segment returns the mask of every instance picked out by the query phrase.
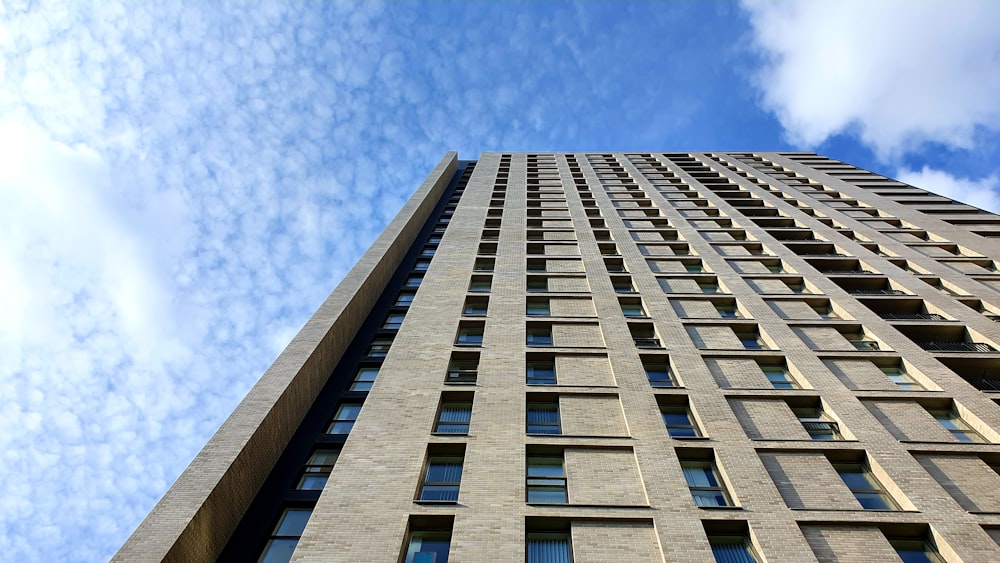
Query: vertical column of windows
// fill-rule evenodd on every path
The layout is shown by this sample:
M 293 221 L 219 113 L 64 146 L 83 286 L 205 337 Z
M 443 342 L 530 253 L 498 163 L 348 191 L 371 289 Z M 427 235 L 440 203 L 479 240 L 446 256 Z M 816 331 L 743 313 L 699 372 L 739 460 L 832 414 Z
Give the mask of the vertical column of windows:
M 318 431 L 303 425 L 297 434 L 308 433 L 314 444 L 305 455 L 289 450 L 283 454 L 275 468 L 295 467 L 292 456 L 302 459 L 288 481 L 283 481 L 273 474 L 261 491 L 223 553 L 232 553 L 235 558 L 249 557 L 253 542 L 247 544 L 242 528 L 259 528 L 277 498 L 279 505 L 272 520 L 270 535 L 262 540 L 254 556 L 261 561 L 273 562 L 288 561 L 336 462 L 342 445 L 353 428 L 365 399 L 378 377 L 382 363 L 390 353 L 395 336 L 405 325 L 406 314 L 433 263 L 434 257 L 475 167 L 475 163 L 466 163 L 463 172 L 453 179 L 448 198 L 441 205 L 434 220 L 410 251 L 408 269 L 399 271 L 386 289 L 382 300 L 390 302 L 381 308 L 379 320 L 362 329 L 335 370 L 322 394 L 334 397 L 325 405 L 318 399 L 307 419 L 319 417 L 326 420 Z M 331 388 L 338 380 L 338 374 L 346 372 L 350 374 L 339 390 Z M 316 409 L 325 409 L 328 414 L 324 417 Z

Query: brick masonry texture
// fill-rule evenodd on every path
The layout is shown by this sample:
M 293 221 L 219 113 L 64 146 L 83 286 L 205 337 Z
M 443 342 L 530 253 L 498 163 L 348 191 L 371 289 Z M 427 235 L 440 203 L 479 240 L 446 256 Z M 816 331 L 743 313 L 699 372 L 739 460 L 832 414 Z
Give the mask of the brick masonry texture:
M 450 530 L 450 561 L 524 561 L 528 533 L 554 531 L 569 534 L 574 561 L 712 561 L 709 535 L 745 535 L 764 561 L 893 561 L 892 538 L 930 539 L 947 561 L 1000 561 L 1000 398 L 979 380 L 1000 382 L 1000 353 L 924 349 L 930 341 L 999 343 L 1000 287 L 1000 218 L 815 154 L 762 153 L 482 153 L 347 441 L 293 554 L 293 562 L 404 561 L 409 535 L 429 528 Z M 409 250 L 460 164 L 450 152 L 116 555 L 115 561 L 212 561 L 230 540 L 260 544 L 267 538 L 229 538 L 313 401 Z M 465 451 L 458 500 L 453 504 L 417 501 L 428 454 Z M 568 504 L 527 503 L 527 456 L 563 457 Z M 694 506 L 680 459 L 714 460 L 734 506 L 707 509 Z M 900 510 L 864 511 L 832 464 L 865 460 Z M 432 434 L 443 392 L 475 392 L 468 435 Z M 841 424 L 845 440 L 814 441 L 791 409 L 820 405 Z M 558 403 L 561 435 L 526 435 L 527 402 Z M 660 405 L 688 405 L 703 436 L 691 439 L 669 437 Z M 962 444 L 929 413 L 950 408 L 987 439 L 986 443 Z M 444 380 L 453 353 L 479 353 L 475 385 L 453 385 Z M 480 250 L 495 261 L 488 293 L 467 291 Z M 668 362 L 679 386 L 651 387 L 642 359 Z M 555 366 L 556 385 L 527 385 L 529 362 Z M 786 366 L 799 388 L 775 389 L 761 366 Z M 456 331 L 470 322 L 483 326 L 482 346 L 455 346 Z M 490 298 L 486 316 L 462 317 L 470 294 Z M 528 346 L 527 328 L 549 328 L 553 345 Z M 899 388 L 882 368 L 902 367 L 918 387 Z M 877 350 L 859 351 L 848 339 L 862 334 L 879 344 Z M 646 318 L 623 316 L 622 303 L 641 301 Z M 937 313 L 943 320 L 890 318 L 914 310 Z M 746 349 L 739 338 L 759 333 L 766 349 Z M 649 326 L 660 341 L 638 340 Z M 740 316 L 721 317 L 720 308 L 732 306 Z M 533 305 L 538 299 L 548 302 L 548 314 Z M 837 315 L 819 315 L 829 305 Z

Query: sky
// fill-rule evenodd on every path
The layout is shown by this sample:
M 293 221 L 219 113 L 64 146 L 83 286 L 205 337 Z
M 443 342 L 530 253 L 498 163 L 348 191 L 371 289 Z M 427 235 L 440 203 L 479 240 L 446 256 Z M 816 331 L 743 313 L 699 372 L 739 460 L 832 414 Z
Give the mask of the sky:
M 0 450 L 0 554 L 12 561 L 96 561 L 112 555 L 447 150 L 473 160 L 482 151 L 814 151 L 998 212 L 1000 209 L 1000 3 L 986 1 L 602 2 L 207 2 L 5 1 L 0 4 Z

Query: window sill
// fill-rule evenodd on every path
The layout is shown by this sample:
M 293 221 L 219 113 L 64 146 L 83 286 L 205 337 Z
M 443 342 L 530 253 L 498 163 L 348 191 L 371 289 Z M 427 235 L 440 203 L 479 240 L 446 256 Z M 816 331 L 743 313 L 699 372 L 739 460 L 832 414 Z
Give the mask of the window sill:
M 924 444 L 947 445 L 974 446 L 992 446 L 997 444 L 989 442 L 965 442 L 954 440 L 948 441 L 926 440 L 897 440 L 903 444 Z
M 431 436 L 452 437 L 469 437 L 469 434 L 467 432 L 463 433 L 445 432 L 431 432 Z
M 690 441 L 710 441 L 712 437 L 704 436 L 671 436 L 671 438 L 675 440 Z
M 418 500 L 420 499 L 412 501 L 416 504 L 432 506 L 437 505 L 456 505 L 458 504 L 457 500 L 450 501 L 442 500 Z
M 740 506 L 697 506 L 697 508 L 701 510 L 718 511 L 740 511 L 744 508 Z
M 591 508 L 608 508 L 631 509 L 651 509 L 649 505 L 610 504 L 587 504 L 565 503 L 528 502 L 525 503 L 529 506 L 533 506 L 546 508 L 551 507 Z
M 537 438 L 553 438 L 576 439 L 599 439 L 622 440 L 631 440 L 633 437 L 626 435 L 585 435 L 561 434 L 526 433 L 526 436 Z
M 843 513 L 907 513 L 916 514 L 921 512 L 917 510 L 889 509 L 846 509 L 824 508 L 788 508 L 793 511 L 804 512 Z

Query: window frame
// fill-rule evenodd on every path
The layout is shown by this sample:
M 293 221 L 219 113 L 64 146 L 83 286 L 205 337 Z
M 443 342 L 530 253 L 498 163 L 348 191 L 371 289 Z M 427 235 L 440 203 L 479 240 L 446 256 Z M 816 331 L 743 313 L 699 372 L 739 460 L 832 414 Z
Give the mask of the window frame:
M 325 432 L 328 435 L 349 435 L 352 430 L 363 405 L 362 403 L 352 402 L 346 402 L 340 404 Z M 356 408 L 357 409 L 350 418 L 341 415 L 347 415 L 346 410 Z M 348 427 L 346 432 L 341 432 L 335 431 L 337 427 L 344 425 Z
M 833 467 L 847 487 L 864 510 L 877 511 L 895 511 L 900 509 L 898 505 L 871 471 L 867 463 L 862 461 L 855 462 L 840 462 L 832 463 Z M 859 475 L 869 487 L 856 487 L 845 477 L 845 473 L 849 475 Z M 879 499 L 882 506 L 876 507 L 865 506 L 872 499 Z
M 270 549 L 280 541 L 283 545 L 290 545 L 291 549 L 289 556 L 294 551 L 301 536 L 313 512 L 313 507 L 285 506 L 283 510 L 271 532 L 269 535 L 258 561 L 262 563 L 266 563 L 271 560 L 267 558 Z M 308 512 L 309 514 L 301 524 L 301 528 L 295 523 L 293 528 L 282 530 L 286 522 L 290 512 Z M 279 561 L 283 560 L 283 555 L 278 554 L 274 561 Z M 292 534 L 286 532 L 298 532 Z
M 377 377 L 380 369 L 378 366 L 360 366 L 356 372 L 348 391 L 369 392 Z M 367 378 L 367 374 L 373 372 L 371 376 Z
M 559 455 L 528 455 L 526 461 L 526 487 L 527 503 L 534 504 L 569 504 L 568 491 L 564 458 L 561 452 Z M 545 500 L 539 499 L 538 494 L 543 494 L 555 496 L 561 493 L 560 500 Z M 558 472 L 541 469 L 546 467 L 552 468 L 558 467 Z M 536 493 L 534 499 L 532 492 Z
M 702 433 L 694 418 L 689 406 L 685 404 L 665 404 L 660 406 L 661 417 L 670 437 L 675 439 L 696 438 L 703 437 Z M 683 415 L 685 423 L 669 422 L 666 418 L 671 415 L 676 416 Z M 690 434 L 681 433 L 685 430 L 690 430 Z M 676 435 L 672 429 L 679 430 Z
M 533 435 L 562 435 L 561 422 L 558 401 L 545 402 L 541 401 L 529 401 L 526 406 L 526 434 Z M 532 412 L 536 413 L 536 420 L 532 420 Z M 542 413 L 546 413 L 547 416 L 538 416 Z M 547 429 L 554 429 L 554 431 L 544 431 Z M 543 417 L 546 420 L 538 420 Z
M 324 447 L 315 449 L 311 452 L 310 457 L 302 467 L 299 480 L 296 485 L 295 490 L 323 490 L 331 472 L 337 461 L 339 459 L 340 449 L 333 449 Z M 313 463 L 322 460 L 316 456 L 321 454 L 327 455 L 334 454 L 333 463 Z M 321 479 L 323 483 L 318 487 L 305 487 L 306 480 Z
M 683 474 L 693 500 L 698 508 L 713 507 L 733 507 L 734 503 L 713 459 L 681 459 L 680 462 Z M 708 484 L 693 483 L 689 477 L 693 474 L 693 470 L 700 470 Z M 722 503 L 702 504 L 701 500 L 714 498 L 715 502 L 721 498 Z M 697 493 L 710 493 L 700 495 Z
M 464 467 L 464 455 L 450 454 L 429 454 L 426 462 L 418 498 L 418 502 L 441 504 L 457 504 L 460 492 L 461 480 Z M 450 475 L 447 473 L 455 471 L 454 466 L 457 466 L 457 475 Z
M 471 417 L 473 404 L 472 400 L 465 401 L 459 400 L 447 400 L 442 398 L 435 421 L 433 434 L 450 435 L 468 435 L 471 422 Z M 444 420 L 446 413 L 466 413 L 464 420 L 460 419 L 452 420 Z M 458 428 L 464 427 L 464 430 L 442 430 L 443 426 L 452 426 Z
M 928 409 L 928 411 L 937 421 L 940 425 L 950 432 L 955 439 L 961 443 L 989 443 L 982 434 L 977 431 L 968 424 L 953 407 L 948 409 Z
M 528 360 L 525 367 L 526 373 L 526 381 L 527 385 L 557 385 L 557 376 L 554 361 L 544 360 Z M 534 370 L 538 370 L 547 372 L 551 372 L 551 376 L 537 376 L 533 374 Z

